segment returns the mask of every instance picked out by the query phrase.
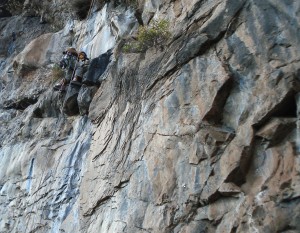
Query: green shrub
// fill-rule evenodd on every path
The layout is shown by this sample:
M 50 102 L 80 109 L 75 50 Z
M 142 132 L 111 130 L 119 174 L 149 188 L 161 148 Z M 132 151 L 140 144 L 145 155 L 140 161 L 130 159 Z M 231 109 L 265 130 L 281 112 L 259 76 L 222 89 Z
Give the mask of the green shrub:
M 0 1 L 0 5 L 2 5 L 1 7 L 7 8 L 7 9 L 10 13 L 14 15 L 19 14 L 23 13 L 22 12 L 22 11 L 24 4 L 24 0 L 15 0 L 3 1 L 4 0 Z
M 135 53 L 144 52 L 149 48 L 155 46 L 161 45 L 167 41 L 171 34 L 169 30 L 169 22 L 166 20 L 162 20 L 158 21 L 154 21 L 151 25 L 147 26 L 141 26 L 139 27 L 136 41 L 127 42 L 123 47 L 123 52 L 128 53 L 132 52 Z

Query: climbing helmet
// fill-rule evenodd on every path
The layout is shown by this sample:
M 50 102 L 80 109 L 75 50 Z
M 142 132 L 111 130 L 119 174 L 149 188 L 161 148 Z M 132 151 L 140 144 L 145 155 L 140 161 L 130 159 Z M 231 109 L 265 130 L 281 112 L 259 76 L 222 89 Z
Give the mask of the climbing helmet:
M 67 53 L 69 55 L 73 55 L 77 57 L 78 55 L 78 54 L 75 48 L 71 47 L 69 48 L 64 52 Z

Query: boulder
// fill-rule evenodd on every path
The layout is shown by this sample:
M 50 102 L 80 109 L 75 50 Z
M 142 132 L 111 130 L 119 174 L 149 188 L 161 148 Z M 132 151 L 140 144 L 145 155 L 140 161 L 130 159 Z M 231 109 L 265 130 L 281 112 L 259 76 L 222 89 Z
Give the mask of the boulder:
M 89 106 L 91 102 L 93 97 L 98 89 L 96 86 L 88 86 L 84 84 L 83 84 L 78 94 L 77 100 L 78 102 L 79 111 L 80 115 L 83 115 L 88 114 Z
M 78 94 L 81 87 L 81 84 L 80 84 L 76 82 L 71 82 L 67 89 L 67 91 L 64 99 L 63 108 L 63 112 L 68 115 L 71 116 L 78 114 L 79 112 L 78 104 L 77 99 Z
M 87 84 L 88 85 L 99 85 L 100 83 L 99 79 L 100 77 L 105 71 L 107 67 L 111 60 L 110 60 L 112 53 L 111 49 L 110 51 L 109 49 L 106 53 L 102 54 L 96 58 L 92 59 L 91 61 L 87 72 L 83 79 L 83 83 Z
M 18 54 L 14 60 L 13 65 L 16 74 L 20 76 L 24 76 L 31 71 L 59 61 L 61 53 L 66 46 L 65 44 L 69 36 L 65 36 L 63 31 L 56 33 L 49 33 L 42 35 L 35 39 L 26 46 L 22 52 Z

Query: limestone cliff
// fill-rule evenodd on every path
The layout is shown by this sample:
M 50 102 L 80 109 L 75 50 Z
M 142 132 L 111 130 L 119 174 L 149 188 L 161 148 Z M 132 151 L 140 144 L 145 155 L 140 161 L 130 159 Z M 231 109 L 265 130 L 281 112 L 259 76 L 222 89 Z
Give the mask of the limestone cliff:
M 103 233 L 139 232 L 168 233 L 232 232 L 293 233 L 300 232 L 300 6 L 300 2 L 291 0 L 188 0 L 86 1 L 89 6 L 84 19 L 79 20 L 69 6 L 73 1 L 48 0 L 42 3 L 27 0 L 10 2 L 18 4 L 12 9 L 5 0 L 0 5 L 0 75 L 0 232 Z M 77 89 L 71 104 L 65 102 L 72 90 L 63 95 L 52 90 L 57 81 L 54 71 L 64 49 L 71 46 L 86 52 L 93 62 L 88 73 L 95 82 Z M 148 27 L 162 20 L 168 23 L 168 37 L 163 42 L 157 41 L 142 51 L 124 51 L 124 46 L 128 41 L 139 42 L 138 25 Z

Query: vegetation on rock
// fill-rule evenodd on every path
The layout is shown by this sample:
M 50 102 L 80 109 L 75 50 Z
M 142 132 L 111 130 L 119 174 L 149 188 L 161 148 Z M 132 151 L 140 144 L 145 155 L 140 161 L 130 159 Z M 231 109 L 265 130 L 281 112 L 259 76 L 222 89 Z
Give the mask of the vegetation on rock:
M 62 68 L 58 65 L 57 64 L 53 66 L 52 71 L 52 75 L 53 81 L 56 81 L 63 78 L 64 76 L 64 72 Z
M 133 53 L 137 53 L 144 52 L 149 48 L 155 46 L 161 45 L 167 41 L 171 34 L 169 30 L 169 22 L 166 20 L 155 20 L 151 25 L 147 26 L 141 26 L 139 27 L 137 36 L 136 41 L 127 42 L 123 47 L 123 52 L 128 53 L 132 52 Z

